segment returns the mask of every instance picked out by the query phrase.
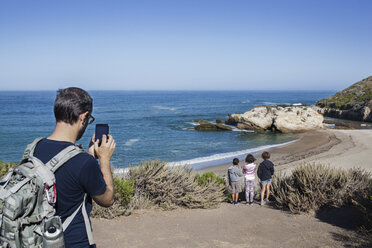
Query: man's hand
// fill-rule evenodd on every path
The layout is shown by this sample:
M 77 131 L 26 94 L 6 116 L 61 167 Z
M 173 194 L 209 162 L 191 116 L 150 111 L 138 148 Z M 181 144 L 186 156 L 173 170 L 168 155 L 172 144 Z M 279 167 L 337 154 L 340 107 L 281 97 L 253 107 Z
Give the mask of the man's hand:
M 111 135 L 105 136 L 107 135 L 102 135 L 102 141 L 100 147 L 99 144 L 99 140 L 96 140 L 94 143 L 94 153 L 99 160 L 102 161 L 109 162 L 114 152 L 116 147 L 116 143 L 112 136 Z
M 113 180 L 111 172 L 110 164 L 110 160 L 114 152 L 116 147 L 116 143 L 111 135 L 108 135 L 108 139 L 105 134 L 103 135 L 101 144 L 99 147 L 99 140 L 94 142 L 94 147 L 93 151 L 96 156 L 100 161 L 100 165 L 103 176 L 106 183 L 106 190 L 102 195 L 93 196 L 93 199 L 100 205 L 104 207 L 108 207 L 112 205 L 114 201 L 113 194 L 114 196 L 114 191 Z M 94 141 L 94 135 L 91 141 Z M 91 149 L 89 147 L 89 152 L 90 154 Z

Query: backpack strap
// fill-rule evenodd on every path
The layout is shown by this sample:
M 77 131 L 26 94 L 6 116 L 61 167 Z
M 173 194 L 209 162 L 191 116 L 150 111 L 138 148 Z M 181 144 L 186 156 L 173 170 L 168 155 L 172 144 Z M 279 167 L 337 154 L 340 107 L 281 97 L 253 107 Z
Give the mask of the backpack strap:
M 35 149 L 37 144 L 43 139 L 43 137 L 39 137 L 34 140 L 34 141 L 27 145 L 26 149 L 24 151 L 22 159 L 23 160 L 31 156 L 33 156 L 34 152 Z
M 86 229 L 87 234 L 89 242 L 89 245 L 91 245 L 95 244 L 93 237 L 91 226 L 86 209 L 85 203 L 87 195 L 85 193 L 83 201 L 79 206 L 70 216 L 66 218 L 62 225 L 63 227 L 63 231 L 65 231 L 79 211 L 81 208 L 82 210 L 82 212 Z
M 82 152 L 83 152 L 82 149 L 79 148 L 74 146 L 75 145 L 70 145 L 61 151 L 56 155 L 49 161 L 46 164 L 47 167 L 54 173 L 65 163 L 72 158 Z
M 49 161 L 46 165 L 54 174 L 65 162 L 82 152 L 82 149 L 78 148 L 73 145 L 67 147 L 60 152 Z M 85 194 L 84 197 L 83 201 L 75 211 L 68 217 L 66 219 L 63 223 L 63 230 L 65 231 L 79 211 L 81 208 L 83 214 L 86 231 L 88 238 L 90 246 L 91 245 L 95 244 L 93 237 L 91 225 L 87 212 L 85 203 L 86 201 L 87 194 Z

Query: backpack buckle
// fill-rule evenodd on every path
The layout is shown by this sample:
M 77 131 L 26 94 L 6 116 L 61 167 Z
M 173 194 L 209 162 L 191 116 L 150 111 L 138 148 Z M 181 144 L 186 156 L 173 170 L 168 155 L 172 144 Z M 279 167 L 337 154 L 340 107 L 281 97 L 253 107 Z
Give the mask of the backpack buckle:
M 50 164 L 53 168 L 59 161 L 59 160 L 55 158 L 52 158 L 50 162 Z
M 57 199 L 56 185 L 54 184 L 53 183 L 54 197 L 50 195 L 49 188 L 50 188 L 49 185 L 46 185 L 44 189 L 45 195 L 46 193 L 47 200 L 50 205 L 55 206 Z

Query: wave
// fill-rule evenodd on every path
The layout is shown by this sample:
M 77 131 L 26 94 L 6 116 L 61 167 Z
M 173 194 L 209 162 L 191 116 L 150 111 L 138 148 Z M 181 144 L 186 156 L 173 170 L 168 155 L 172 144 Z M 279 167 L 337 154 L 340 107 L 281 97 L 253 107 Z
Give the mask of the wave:
M 177 107 L 179 108 L 175 107 L 171 107 L 159 105 L 153 105 L 152 107 L 159 110 L 162 110 L 175 111 L 181 108 Z
M 184 122 L 187 124 L 191 124 L 189 125 L 196 126 L 200 124 L 196 122 Z
M 278 105 L 278 103 L 272 102 L 262 102 L 263 105 Z
M 201 157 L 193 159 L 180 161 L 172 162 L 167 163 L 167 166 L 179 166 L 186 165 L 190 166 L 194 169 L 200 169 L 221 164 L 228 163 L 232 161 L 232 159 L 236 157 L 242 160 L 245 158 L 246 154 L 250 153 L 254 153 L 272 148 L 289 144 L 298 140 L 298 139 L 295 140 L 283 143 L 271 145 L 261 146 L 244 150 L 233 152 L 231 152 L 216 154 L 209 156 Z
M 135 143 L 139 141 L 141 139 L 131 139 L 127 141 L 126 142 L 124 145 L 125 146 L 131 146 Z
M 295 104 L 291 104 L 294 106 L 302 106 L 302 103 L 293 103 Z

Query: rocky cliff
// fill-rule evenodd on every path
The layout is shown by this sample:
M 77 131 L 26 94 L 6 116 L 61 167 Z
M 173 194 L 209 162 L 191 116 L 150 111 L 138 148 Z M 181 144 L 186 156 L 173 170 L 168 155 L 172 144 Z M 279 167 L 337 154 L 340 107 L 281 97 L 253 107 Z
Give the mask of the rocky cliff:
M 330 97 L 318 101 L 316 105 L 322 108 L 321 112 L 326 116 L 330 117 L 346 119 L 351 120 L 372 122 L 372 115 L 371 111 L 372 107 L 372 76 L 367 78 L 360 81 L 341 91 Z
M 235 125 L 240 129 L 257 130 L 268 130 L 284 132 L 284 133 L 291 132 L 298 132 L 316 129 L 327 128 L 323 123 L 323 115 L 318 112 L 319 108 L 314 106 L 257 106 L 243 114 L 230 114 L 226 124 Z

